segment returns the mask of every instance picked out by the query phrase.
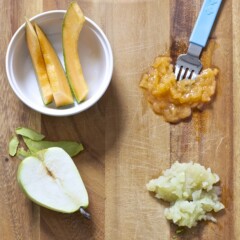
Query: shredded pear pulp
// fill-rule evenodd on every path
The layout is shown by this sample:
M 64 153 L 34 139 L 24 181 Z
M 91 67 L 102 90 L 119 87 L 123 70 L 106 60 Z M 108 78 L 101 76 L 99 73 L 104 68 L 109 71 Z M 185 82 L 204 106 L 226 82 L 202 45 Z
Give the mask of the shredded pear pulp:
M 201 220 L 210 220 L 216 223 L 216 219 L 209 213 L 212 211 L 217 212 L 223 209 L 224 205 L 219 201 L 220 187 L 214 186 L 220 179 L 218 175 L 212 172 L 210 168 L 207 169 L 203 166 L 197 163 L 183 163 L 175 162 L 171 168 L 164 171 L 162 176 L 156 179 L 152 179 L 147 185 L 148 190 L 156 193 L 155 197 L 161 199 L 170 203 L 170 207 L 165 209 L 164 215 L 167 219 L 172 221 L 179 226 L 182 226 L 190 228 L 197 225 L 197 222 Z

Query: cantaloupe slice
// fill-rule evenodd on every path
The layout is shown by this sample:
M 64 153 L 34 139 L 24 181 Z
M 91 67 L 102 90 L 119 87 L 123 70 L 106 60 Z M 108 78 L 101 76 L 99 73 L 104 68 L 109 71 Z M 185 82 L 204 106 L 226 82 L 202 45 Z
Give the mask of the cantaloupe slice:
M 84 78 L 79 56 L 78 53 L 78 39 L 82 28 L 85 21 L 85 18 L 79 6 L 76 2 L 72 2 L 69 7 L 66 13 L 64 18 L 62 30 L 63 40 L 63 50 L 65 66 L 66 71 L 69 82 L 75 97 L 78 102 L 83 101 L 86 97 L 88 93 L 88 87 Z
M 30 21 L 26 18 L 26 36 L 27 44 L 30 54 L 35 71 L 37 78 L 39 87 L 44 104 L 48 104 L 52 102 L 53 100 L 53 96 L 46 68 L 44 60 L 36 33 Z
M 73 103 L 73 97 L 64 71 L 60 61 L 54 49 L 49 41 L 43 32 L 37 24 L 34 25 L 38 37 L 41 49 L 46 66 L 47 71 L 52 90 L 55 103 L 57 107 L 68 105 Z

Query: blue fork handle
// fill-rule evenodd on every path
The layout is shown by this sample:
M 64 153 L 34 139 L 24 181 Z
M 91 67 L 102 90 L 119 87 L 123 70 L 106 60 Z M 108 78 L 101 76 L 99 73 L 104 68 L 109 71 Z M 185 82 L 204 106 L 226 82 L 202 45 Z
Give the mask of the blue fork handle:
M 198 45 L 204 48 L 206 44 L 213 25 L 218 12 L 219 8 L 221 4 L 222 0 L 204 0 L 202 7 L 195 25 L 190 38 L 190 43 L 193 43 Z

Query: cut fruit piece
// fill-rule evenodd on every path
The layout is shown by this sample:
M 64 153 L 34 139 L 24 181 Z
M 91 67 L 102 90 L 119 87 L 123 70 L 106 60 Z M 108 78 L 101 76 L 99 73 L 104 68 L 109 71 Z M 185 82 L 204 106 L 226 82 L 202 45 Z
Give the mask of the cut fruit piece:
M 25 149 L 21 147 L 17 149 L 17 151 L 16 155 L 19 159 L 23 159 L 32 155 L 30 151 L 29 150 L 25 150 Z
M 66 151 L 71 157 L 77 156 L 76 155 L 80 152 L 84 150 L 83 145 L 77 142 L 71 141 L 35 141 L 25 137 L 23 137 L 24 142 L 28 148 L 31 152 L 33 154 L 40 151 L 41 150 L 46 149 L 52 147 L 59 147 Z
M 36 131 L 29 128 L 23 127 L 20 127 L 16 128 L 15 132 L 17 132 L 15 133 L 24 137 L 26 137 L 32 140 L 37 141 L 43 140 L 46 137 L 42 134 L 37 132 Z
M 26 19 L 26 36 L 27 44 L 31 57 L 37 78 L 39 87 L 44 104 L 48 104 L 52 102 L 53 100 L 53 96 L 46 68 L 39 43 L 38 38 L 34 29 L 32 25 L 28 19 Z
M 78 52 L 78 39 L 82 28 L 85 21 L 85 18 L 79 6 L 76 2 L 72 2 L 69 7 L 66 13 L 64 18 L 62 31 L 63 37 L 63 50 L 65 67 L 69 83 L 76 99 L 79 102 L 83 101 L 86 97 L 88 93 L 88 87 L 83 75 L 83 73 Z
M 24 159 L 19 166 L 17 178 L 20 185 L 30 199 L 40 205 L 49 209 L 65 213 L 71 213 L 81 209 L 82 208 L 86 208 L 89 204 L 87 192 L 78 170 L 70 156 L 61 148 L 54 147 L 38 152 L 37 156 L 31 156 Z
M 64 71 L 60 61 L 56 53 L 51 44 L 43 32 L 37 24 L 34 24 L 35 29 L 38 37 L 41 49 L 46 66 L 47 71 L 52 90 L 55 103 L 57 107 L 68 105 L 73 103 L 73 99 L 71 91 Z
M 14 156 L 16 155 L 19 143 L 19 141 L 17 137 L 18 136 L 14 136 L 14 138 L 13 136 L 9 143 L 9 154 L 10 156 Z

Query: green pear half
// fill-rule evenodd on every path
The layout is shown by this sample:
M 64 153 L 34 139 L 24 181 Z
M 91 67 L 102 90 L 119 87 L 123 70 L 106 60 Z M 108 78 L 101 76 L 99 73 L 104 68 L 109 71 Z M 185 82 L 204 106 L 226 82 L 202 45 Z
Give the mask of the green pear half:
M 78 170 L 70 156 L 61 148 L 56 147 L 52 147 L 37 153 L 36 156 L 31 156 L 24 159 L 20 164 L 18 170 L 17 178 L 20 185 L 29 198 L 36 203 L 49 209 L 64 213 L 71 213 L 80 209 L 82 213 L 82 208 L 86 208 L 89 204 L 87 192 Z

